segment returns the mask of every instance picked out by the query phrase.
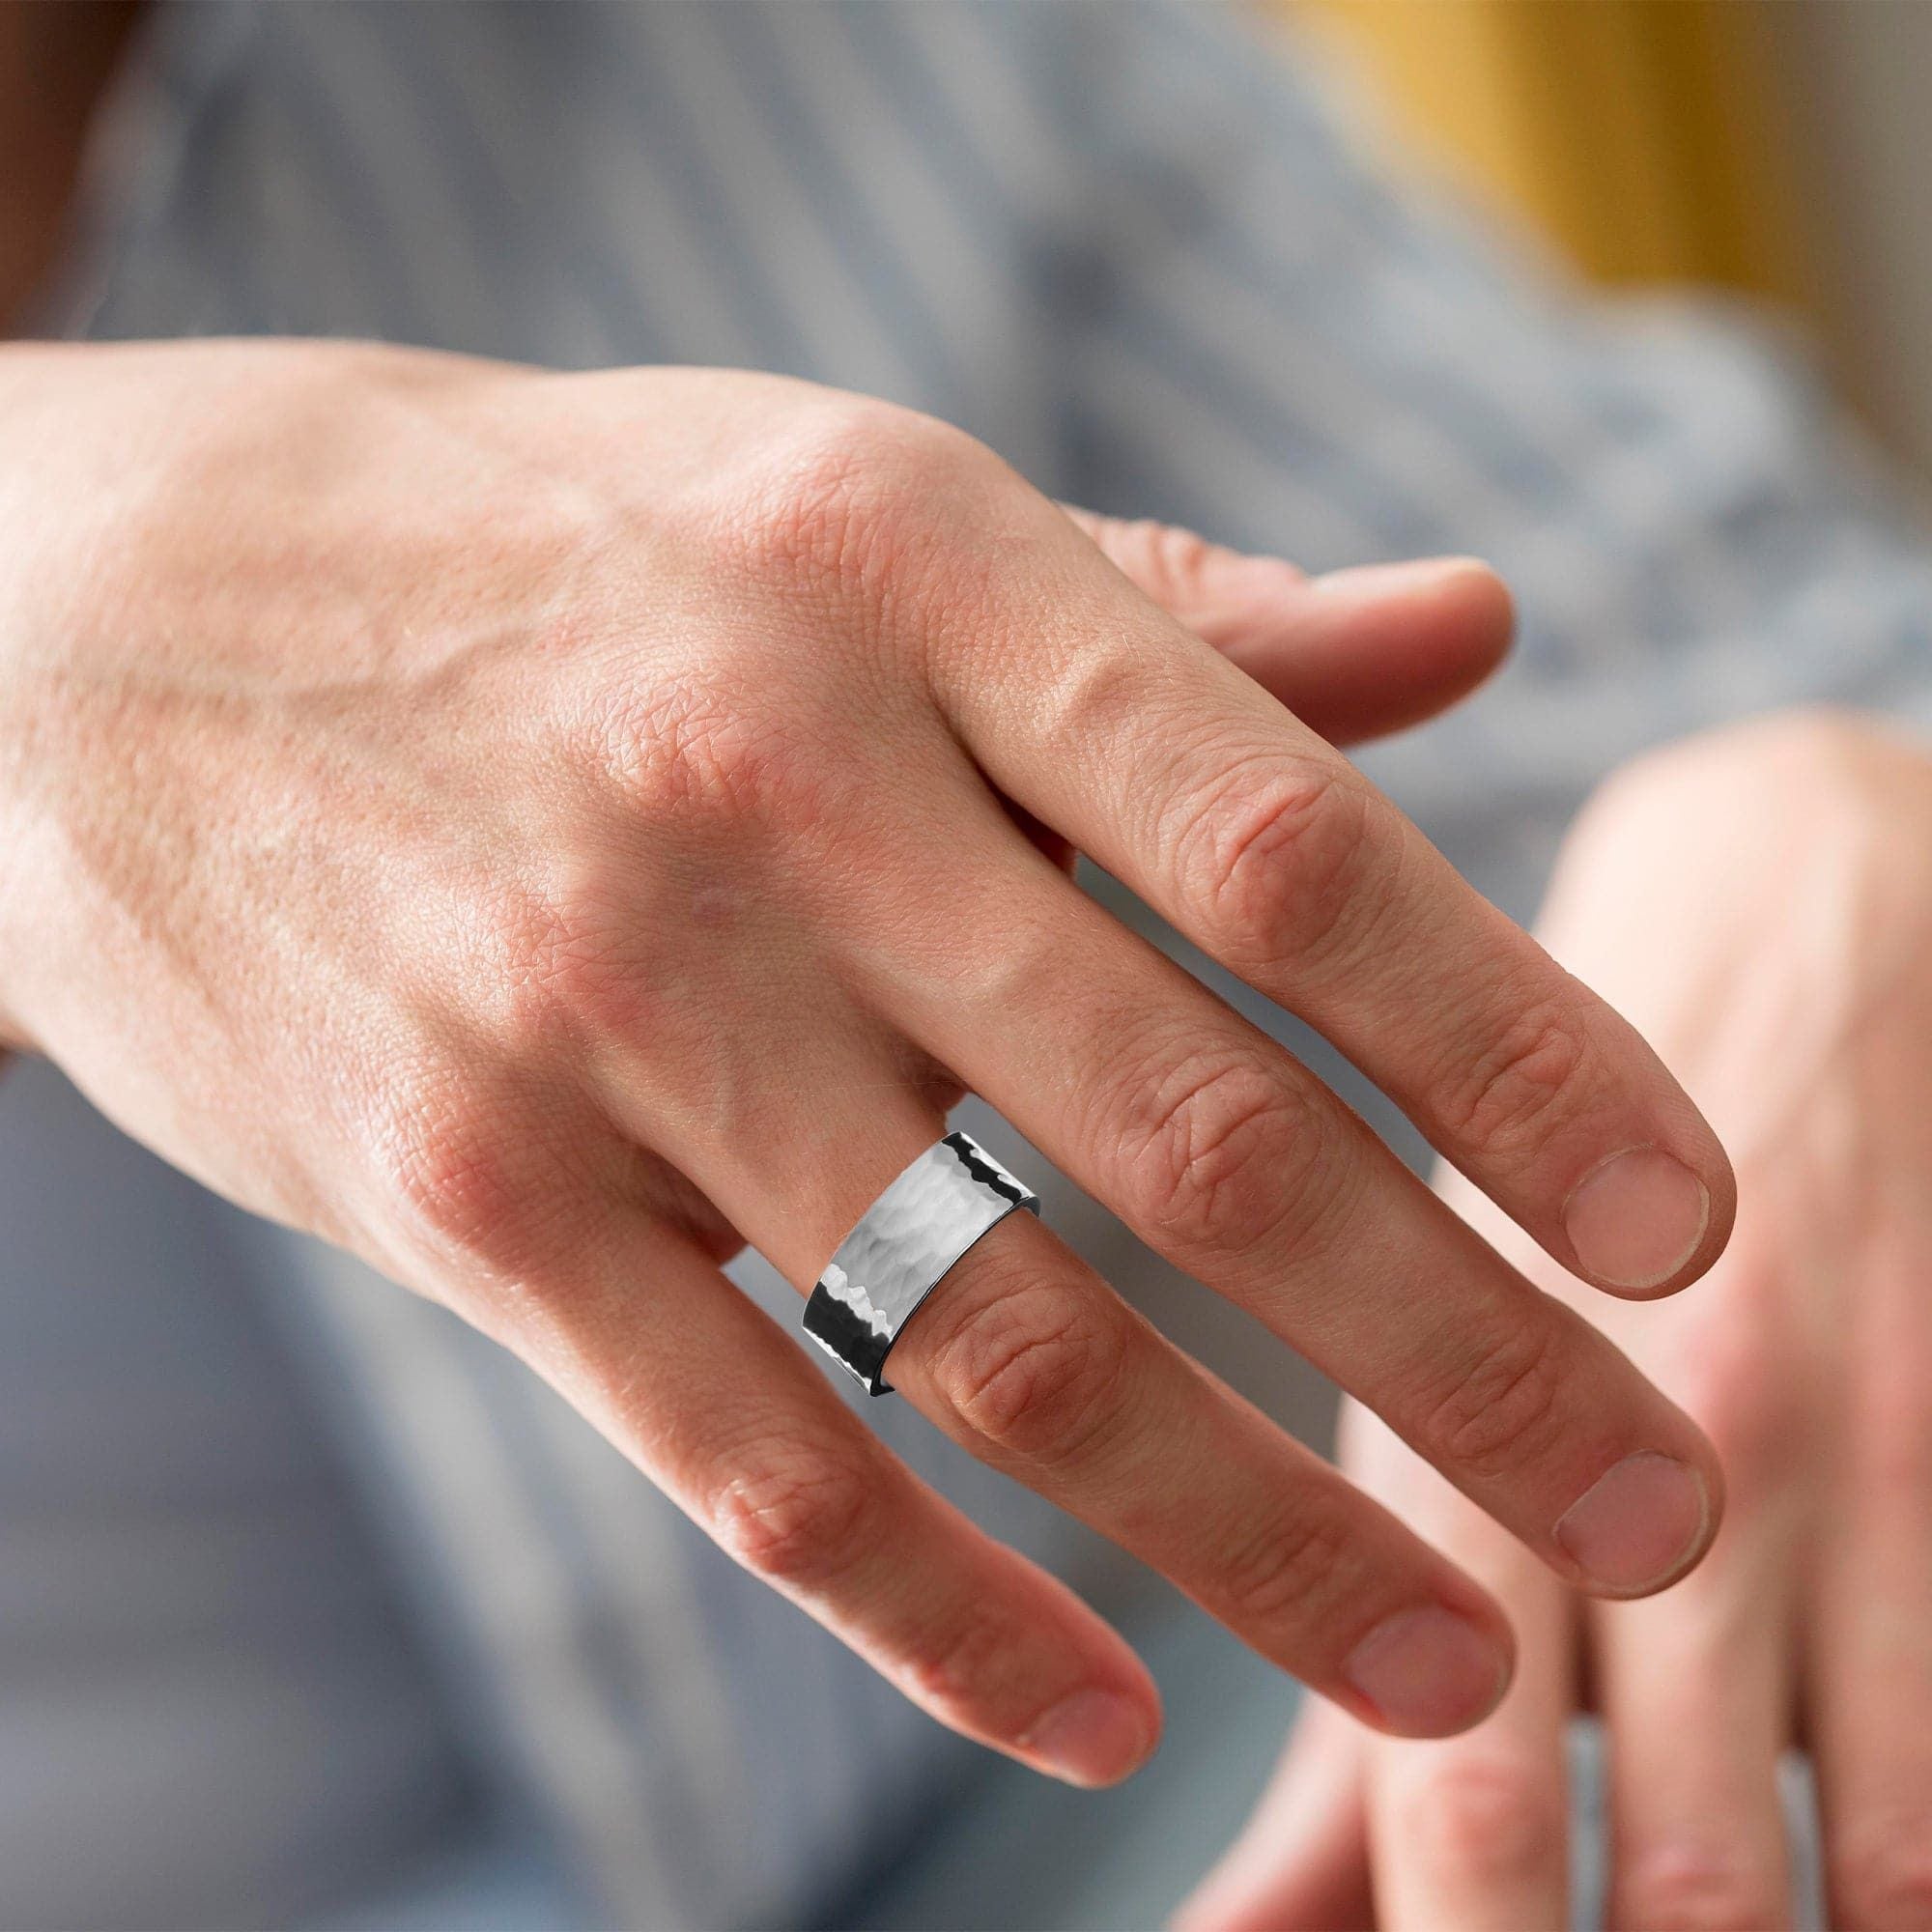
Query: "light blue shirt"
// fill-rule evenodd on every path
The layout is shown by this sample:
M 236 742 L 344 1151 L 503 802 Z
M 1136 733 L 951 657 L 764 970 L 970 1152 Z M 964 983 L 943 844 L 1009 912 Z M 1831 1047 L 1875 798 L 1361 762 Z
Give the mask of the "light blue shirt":
M 1740 312 L 1583 298 L 1542 261 L 1369 165 L 1317 88 L 1237 21 L 1183 5 L 237 5 L 160 8 L 105 127 L 49 328 L 93 338 L 259 331 L 383 337 L 571 366 L 671 360 L 770 367 L 897 399 L 964 424 L 1055 496 L 1176 522 L 1320 569 L 1411 553 L 1476 552 L 1518 590 L 1522 643 L 1505 675 L 1451 718 L 1366 753 L 1363 762 L 1486 891 L 1526 917 L 1564 822 L 1594 780 L 1647 744 L 1776 704 L 1835 698 L 1932 720 L 1932 573 L 1922 536 L 1780 340 Z M 536 1382 L 458 1324 L 333 1256 L 244 1226 L 130 1152 L 114 1156 L 151 1209 L 64 1244 L 98 1197 L 105 1136 L 43 1074 L 0 1097 L 17 1158 L 0 1164 L 9 1248 L 0 1312 L 0 1373 L 30 1360 L 49 1416 L 10 1397 L 0 1548 L 34 1552 L 35 1595 L 0 1590 L 0 1706 L 34 1722 L 0 1721 L 0 1922 L 281 1921 L 376 1886 L 405 1854 L 507 1811 L 540 1826 L 602 1914 L 632 1926 L 792 1923 L 858 1876 L 955 1776 L 964 1754 L 807 1620 L 736 1571 Z M 972 1464 L 898 1404 L 867 1416 L 968 1508 L 1117 1604 L 1137 1587 L 1088 1537 Z M 1178 1335 L 1278 1406 L 1297 1385 L 1062 1183 L 1046 1213 Z M 31 1820 L 144 1815 L 147 1837 L 31 1829 Z M 745 1285 L 790 1323 L 797 1300 L 753 1261 Z M 1176 945 L 1220 989 L 1286 1035 L 1281 1019 Z M 987 1132 L 1031 1176 L 1044 1163 Z

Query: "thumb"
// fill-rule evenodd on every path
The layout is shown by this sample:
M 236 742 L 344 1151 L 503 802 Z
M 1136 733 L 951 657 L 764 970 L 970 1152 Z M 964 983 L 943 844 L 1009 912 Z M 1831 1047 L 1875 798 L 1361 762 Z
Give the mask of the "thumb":
M 1488 564 L 1456 556 L 1366 566 L 1311 577 L 1286 561 L 1236 553 L 1177 526 L 1147 521 L 1128 522 L 1067 506 L 1067 514 L 1139 589 L 1241 668 L 1322 736 L 1337 744 L 1392 733 L 1436 714 L 1467 695 L 1494 669 L 1508 650 L 1515 616 L 1508 589 Z

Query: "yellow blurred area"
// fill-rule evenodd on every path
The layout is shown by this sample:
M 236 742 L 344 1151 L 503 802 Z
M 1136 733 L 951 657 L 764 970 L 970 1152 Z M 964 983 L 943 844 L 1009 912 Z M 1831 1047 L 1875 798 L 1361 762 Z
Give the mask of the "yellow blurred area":
M 1275 0 L 1305 25 L 1341 42 L 1384 94 L 1406 136 L 1466 185 L 1525 213 L 1592 276 L 1612 282 L 1713 282 L 1809 306 L 1799 216 L 1764 11 L 1747 0 Z

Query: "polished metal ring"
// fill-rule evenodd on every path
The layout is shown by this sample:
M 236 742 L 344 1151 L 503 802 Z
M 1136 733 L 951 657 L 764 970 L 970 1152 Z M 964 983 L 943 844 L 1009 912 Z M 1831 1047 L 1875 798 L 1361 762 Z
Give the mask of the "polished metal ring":
M 1038 1197 L 966 1134 L 953 1131 L 917 1157 L 884 1191 L 835 1252 L 809 1299 L 803 1317 L 804 1330 L 874 1396 L 892 1392 L 883 1373 L 888 1354 L 906 1323 L 942 1279 L 976 1242 L 1016 1208 L 1038 1213 Z

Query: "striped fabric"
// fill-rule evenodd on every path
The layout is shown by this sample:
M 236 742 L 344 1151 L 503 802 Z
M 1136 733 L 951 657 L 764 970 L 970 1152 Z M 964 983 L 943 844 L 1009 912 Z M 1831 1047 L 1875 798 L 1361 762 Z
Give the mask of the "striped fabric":
M 1646 744 L 1786 700 L 1840 697 L 1932 719 L 1932 562 L 1783 348 L 1747 322 L 1662 304 L 1589 306 L 1542 264 L 1368 167 L 1325 99 L 1235 20 L 1192 6 L 710 4 L 205 4 L 159 9 L 102 141 L 80 234 L 46 326 L 97 338 L 258 331 L 372 336 L 571 366 L 675 360 L 775 368 L 911 403 L 969 427 L 1047 491 L 1114 512 L 1159 515 L 1321 568 L 1415 552 L 1479 552 L 1519 590 L 1524 637 L 1508 675 L 1452 719 L 1368 753 L 1364 761 L 1488 892 L 1526 914 L 1561 826 L 1592 781 Z M 545 1391 L 467 1330 L 338 1258 L 293 1243 L 271 1268 L 307 1284 L 315 1358 L 338 1366 L 347 1435 L 369 1446 L 370 1489 L 409 1561 L 438 1577 L 441 1640 L 464 1662 L 501 1776 L 540 1804 L 614 1921 L 646 1927 L 793 1921 L 915 1820 L 962 1755 L 811 1625 L 738 1574 Z M 1122 1587 L 1089 1541 L 955 1455 L 897 1404 L 867 1415 L 966 1506 L 1102 1591 Z M 1157 1273 L 1111 1222 L 1061 1186 L 1046 1207 L 1129 1292 Z M 792 1321 L 791 1292 L 748 1262 L 745 1286 Z M 978 1118 L 969 1125 L 1033 1175 L 1043 1163 Z

